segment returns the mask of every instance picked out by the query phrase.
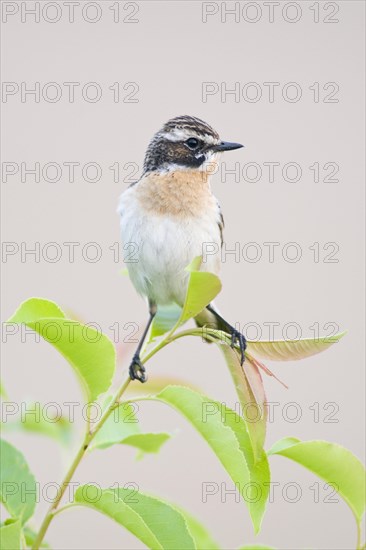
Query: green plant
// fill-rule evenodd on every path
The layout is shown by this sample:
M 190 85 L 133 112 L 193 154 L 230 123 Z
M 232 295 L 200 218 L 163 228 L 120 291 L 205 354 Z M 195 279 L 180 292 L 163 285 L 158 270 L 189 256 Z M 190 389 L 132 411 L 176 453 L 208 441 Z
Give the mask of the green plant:
M 155 319 L 143 357 L 144 362 L 149 361 L 157 352 L 177 339 L 192 336 L 212 340 L 220 347 L 230 371 L 243 411 L 242 416 L 214 400 L 188 387 L 162 384 L 154 394 L 127 398 L 125 393 L 131 381 L 125 377 L 113 395 L 111 388 L 116 359 L 114 345 L 107 337 L 73 319 L 68 319 L 56 303 L 44 299 L 32 298 L 23 303 L 8 322 L 27 325 L 55 347 L 73 368 L 81 383 L 85 401 L 89 408 L 94 401 L 99 399 L 104 411 L 99 421 L 92 423 L 88 414 L 83 438 L 58 492 L 37 532 L 33 532 L 27 525 L 36 507 L 35 480 L 23 455 L 7 441 L 1 440 L 1 499 L 10 516 L 0 527 L 1 549 L 42 548 L 48 527 L 55 517 L 71 507 L 86 506 L 105 514 L 126 528 L 150 549 L 215 549 L 219 548 L 203 525 L 180 507 L 155 497 L 127 488 L 101 490 L 92 485 L 79 486 L 72 501 L 61 505 L 65 492 L 77 468 L 87 453 L 116 444 L 132 445 L 142 453 L 157 453 L 170 436 L 165 433 L 147 433 L 140 430 L 138 423 L 125 422 L 126 417 L 135 419 L 132 402 L 150 400 L 174 408 L 190 422 L 211 448 L 235 484 L 240 488 L 247 487 L 245 500 L 256 534 L 260 531 L 268 497 L 270 477 L 269 457 L 276 455 L 288 458 L 307 468 L 327 482 L 331 482 L 351 509 L 357 524 L 357 549 L 361 549 L 360 525 L 365 506 L 365 471 L 359 460 L 348 450 L 338 445 L 324 441 L 300 441 L 294 438 L 281 439 L 267 453 L 264 449 L 266 429 L 266 398 L 260 371 L 273 375 L 261 361 L 266 358 L 279 361 L 300 359 L 323 351 L 341 338 L 343 334 L 327 338 L 274 342 L 248 342 L 245 364 L 241 367 L 237 350 L 230 347 L 230 339 L 227 334 L 208 327 L 180 330 L 182 325 L 201 311 L 220 291 L 221 283 L 214 274 L 195 271 L 195 263 L 190 268 L 190 278 L 185 304 L 181 312 L 172 307 L 162 311 Z M 41 423 L 22 426 L 27 429 L 66 440 L 70 426 L 64 421 L 56 428 L 51 429 Z M 27 488 L 26 499 L 19 489 L 22 482 Z M 267 548 L 262 545 L 241 548 Z

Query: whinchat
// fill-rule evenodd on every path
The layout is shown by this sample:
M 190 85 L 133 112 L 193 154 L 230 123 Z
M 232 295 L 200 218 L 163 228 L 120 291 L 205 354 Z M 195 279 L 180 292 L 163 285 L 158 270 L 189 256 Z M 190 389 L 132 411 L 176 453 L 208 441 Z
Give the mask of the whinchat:
M 219 203 L 211 191 L 209 176 L 220 152 L 242 148 L 241 144 L 221 140 L 218 134 L 209 124 L 194 116 L 180 116 L 170 120 L 154 135 L 147 148 L 141 178 L 130 186 L 121 196 L 118 210 L 121 217 L 121 230 L 123 244 L 134 243 L 137 261 L 128 264 L 129 277 L 138 292 L 148 300 L 150 317 L 129 368 L 130 377 L 144 383 L 147 379 L 145 369 L 140 359 L 140 352 L 158 307 L 174 303 L 182 307 L 185 300 L 189 274 L 185 268 L 198 256 L 202 256 L 204 244 L 212 243 L 217 247 L 222 247 L 224 222 Z M 233 347 L 237 342 L 241 352 L 241 364 L 244 360 L 246 344 L 244 336 L 221 317 L 213 305 L 209 304 L 195 319 L 199 327 L 209 323 L 230 334 Z M 200 269 L 218 274 L 222 258 L 218 255 L 208 255 Z

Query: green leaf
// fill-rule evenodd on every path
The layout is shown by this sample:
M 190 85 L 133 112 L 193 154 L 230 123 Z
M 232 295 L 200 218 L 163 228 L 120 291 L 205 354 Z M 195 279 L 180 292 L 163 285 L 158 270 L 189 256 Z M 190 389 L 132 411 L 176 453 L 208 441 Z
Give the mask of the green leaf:
M 191 550 L 195 548 L 193 539 L 188 530 L 186 523 L 182 514 L 168 504 L 162 501 L 134 490 L 126 489 L 101 489 L 92 485 L 78 487 L 75 496 L 75 500 L 77 504 L 88 506 L 108 516 L 124 527 L 133 534 L 150 549 L 182 550 L 187 549 Z
M 210 409 L 213 402 L 212 400 L 187 388 L 171 386 L 167 388 L 152 398 L 163 402 L 173 407 L 187 419 L 203 437 L 212 449 L 234 482 L 243 487 L 250 480 L 247 464 L 244 456 L 240 449 L 236 435 L 230 427 L 226 426 L 219 415 L 215 414 L 206 414 L 208 409 Z
M 72 425 L 66 417 L 45 418 L 44 415 L 36 413 L 36 415 L 28 414 L 21 420 L 17 420 L 13 425 L 13 427 L 48 437 L 53 439 L 65 445 L 69 444 L 71 440 L 72 429 Z M 36 410 L 37 404 L 32 404 L 27 404 L 27 410 Z
M 53 302 L 38 298 L 33 298 L 23 303 L 7 323 L 25 324 L 34 330 L 55 347 L 65 358 L 74 369 L 86 393 L 87 401 L 93 401 L 108 389 L 111 383 L 115 367 L 115 349 L 113 343 L 103 334 L 92 328 L 70 319 L 66 319 L 60 308 Z
M 262 379 L 258 368 L 248 354 L 243 365 L 240 364 L 238 352 L 225 344 L 219 344 L 225 358 L 233 380 L 236 391 L 238 395 L 242 411 L 242 415 L 246 423 L 247 429 L 250 437 L 255 458 L 262 456 L 265 439 L 267 415 L 266 398 Z
M 40 318 L 65 318 L 65 314 L 55 302 L 40 298 L 30 298 L 22 303 L 13 315 L 7 322 L 18 323 L 24 323 L 33 322 Z
M 124 394 L 129 400 L 133 401 L 134 397 L 147 394 L 149 395 L 157 393 L 161 391 L 168 386 L 173 385 L 183 385 L 188 387 L 192 389 L 197 392 L 200 392 L 200 388 L 189 381 L 184 380 L 177 377 L 171 376 L 160 376 L 156 375 L 148 378 L 147 382 L 143 384 L 130 384 Z
M 180 318 L 182 312 L 182 308 L 174 304 L 166 306 L 159 306 L 156 316 L 154 318 L 152 326 L 150 333 L 149 343 L 153 342 L 156 338 L 170 331 L 177 323 Z
M 264 453 L 261 458 L 256 462 L 250 470 L 251 480 L 251 490 L 248 496 L 250 512 L 256 535 L 260 530 L 266 507 L 269 494 L 270 484 L 270 470 L 267 457 Z
M 91 442 L 88 450 L 91 451 L 97 448 L 104 449 L 116 444 L 123 444 L 132 446 L 145 453 L 158 453 L 161 447 L 171 436 L 166 433 L 141 433 L 138 420 L 135 415 L 133 405 L 129 403 L 121 403 L 111 414 L 100 430 Z M 105 400 L 103 409 L 105 410 L 111 402 L 111 397 Z
M 196 316 L 214 299 L 221 290 L 222 286 L 219 277 L 209 272 L 202 271 L 198 271 L 202 263 L 202 258 L 197 256 L 186 269 L 190 273 L 188 286 L 184 306 L 179 320 L 177 326 L 184 324 L 188 320 Z
M 166 433 L 141 433 L 128 436 L 119 443 L 135 447 L 144 453 L 158 453 L 163 444 L 170 438 L 170 434 Z
M 317 440 L 301 442 L 300 440 L 293 438 L 285 438 L 274 444 L 272 448 L 268 451 L 268 455 L 281 455 L 291 459 L 305 467 L 334 487 L 351 509 L 358 523 L 360 522 L 365 509 L 365 471 L 364 467 L 357 457 L 347 449 L 339 445 L 325 441 Z
M 4 399 L 5 400 L 9 399 L 8 398 L 8 396 L 4 386 L 0 380 L 0 397 Z
M 22 535 L 21 522 L 18 520 L 6 520 L 0 529 L 0 548 L 4 550 L 21 550 L 21 545 Z
M 288 361 L 299 360 L 320 353 L 339 341 L 347 332 L 343 332 L 332 336 L 317 338 L 300 339 L 295 341 L 266 341 L 248 342 L 247 351 L 255 356 L 274 361 Z
M 182 514 L 186 522 L 189 531 L 194 540 L 195 546 L 193 547 L 197 550 L 219 550 L 219 545 L 213 539 L 211 535 L 203 524 L 199 522 L 196 518 L 191 515 L 185 510 L 175 505 L 171 505 L 176 509 Z
M 149 343 L 153 342 L 156 338 L 170 331 L 175 332 L 173 331 L 193 317 L 197 315 L 211 302 L 221 290 L 221 281 L 216 275 L 205 271 L 200 271 L 202 264 L 202 256 L 197 256 L 186 269 L 189 273 L 189 278 L 186 296 L 183 308 L 175 304 L 164 306 L 159 306 L 157 313 L 154 319 L 150 333 Z
M 139 422 L 135 415 L 133 406 L 129 403 L 121 403 L 110 415 L 102 427 L 97 433 L 89 446 L 89 451 L 90 451 L 96 448 L 107 448 L 115 444 L 121 443 L 126 437 L 140 433 Z M 110 403 L 112 398 L 106 398 L 103 408 L 105 411 Z
M 214 452 L 239 490 L 242 497 L 249 509 L 255 532 L 259 531 L 269 493 L 270 472 L 266 455 L 263 453 L 255 459 L 246 424 L 242 418 L 225 405 L 184 387 L 171 386 L 165 389 L 155 396 L 147 397 L 161 401 L 173 407 L 187 419 L 203 437 Z
M 24 523 L 32 516 L 35 508 L 37 495 L 35 479 L 28 466 L 23 455 L 13 446 L 4 440 L 0 440 L 0 498 L 8 512 L 14 518 L 19 519 Z
M 249 435 L 247 429 L 247 425 L 241 416 L 221 403 L 213 402 L 215 409 L 221 416 L 223 422 L 233 430 L 239 443 L 240 448 L 244 455 L 250 472 L 250 483 L 242 493 L 242 497 L 247 501 L 255 532 L 259 532 L 268 499 L 270 484 L 270 470 L 266 453 L 262 452 L 261 456 L 255 459 Z
M 173 407 L 189 421 L 201 435 L 212 449 L 240 492 L 241 496 L 248 506 L 256 533 L 259 530 L 268 496 L 270 475 L 267 459 L 263 453 L 255 462 L 250 440 L 243 419 L 225 405 L 184 387 L 170 386 L 155 396 L 148 397 L 149 399 L 161 401 Z
M 34 418 L 28 417 L 25 421 L 21 423 L 22 427 L 27 431 L 41 435 L 43 435 L 53 439 L 64 445 L 69 445 L 71 440 L 72 428 L 70 423 L 67 419 L 63 417 L 58 420 L 54 423 L 47 422 L 44 418 L 40 422 L 36 422 Z

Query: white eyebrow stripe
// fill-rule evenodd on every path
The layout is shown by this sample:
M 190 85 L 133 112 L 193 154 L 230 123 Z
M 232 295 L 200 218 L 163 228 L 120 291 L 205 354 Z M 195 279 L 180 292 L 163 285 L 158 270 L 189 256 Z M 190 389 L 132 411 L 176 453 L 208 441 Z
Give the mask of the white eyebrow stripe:
M 167 132 L 160 134 L 163 138 L 173 142 L 183 141 L 187 139 L 188 139 L 189 136 L 187 132 L 183 130 L 179 129 L 175 129 L 171 132 Z M 192 136 L 193 134 L 191 131 L 190 135 Z
M 173 142 L 185 141 L 191 137 L 194 137 L 198 139 L 204 139 L 205 143 L 213 145 L 217 144 L 220 140 L 216 138 L 209 134 L 199 134 L 191 130 L 186 129 L 174 128 L 171 132 L 167 132 L 161 133 L 161 136 L 166 139 Z

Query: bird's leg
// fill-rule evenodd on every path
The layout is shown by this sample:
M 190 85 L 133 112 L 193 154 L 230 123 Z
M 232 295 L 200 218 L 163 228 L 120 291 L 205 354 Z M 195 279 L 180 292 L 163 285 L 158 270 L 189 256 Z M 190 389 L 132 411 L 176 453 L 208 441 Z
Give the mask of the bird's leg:
M 247 345 L 246 340 L 244 336 L 241 332 L 237 330 L 224 319 L 214 308 L 210 303 L 206 308 L 206 309 L 211 312 L 225 329 L 231 336 L 231 347 L 234 348 L 235 344 L 238 343 L 240 349 L 241 357 L 240 361 L 242 366 L 245 359 L 245 352 Z
M 138 380 L 142 383 L 146 382 L 147 380 L 146 370 L 140 359 L 140 353 L 145 340 L 152 322 L 156 314 L 157 310 L 156 304 L 149 301 L 149 313 L 150 315 L 149 320 L 146 326 L 137 348 L 133 356 L 131 363 L 129 367 L 129 373 L 131 380 Z

